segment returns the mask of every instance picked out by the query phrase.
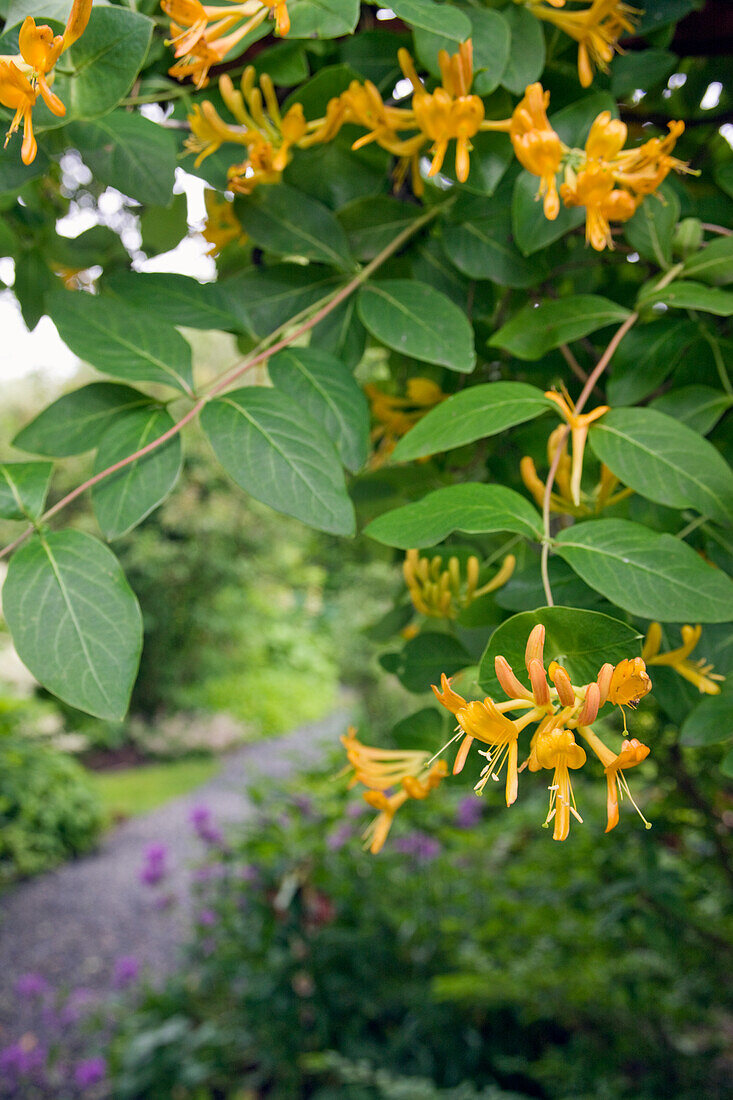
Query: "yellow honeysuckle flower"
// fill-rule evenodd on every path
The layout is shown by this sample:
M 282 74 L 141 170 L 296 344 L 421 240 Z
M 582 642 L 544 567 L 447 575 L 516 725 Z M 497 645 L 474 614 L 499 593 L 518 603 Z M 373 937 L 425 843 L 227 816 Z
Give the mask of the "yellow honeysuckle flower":
M 226 124 L 209 100 L 205 100 L 198 104 L 194 104 L 187 120 L 191 129 L 191 133 L 184 144 L 186 151 L 197 154 L 193 167 L 198 168 L 205 158 L 213 154 L 225 143 L 248 145 L 252 139 L 249 132 Z
M 372 854 L 377 854 L 382 848 L 392 826 L 397 810 L 410 799 L 424 800 L 430 792 L 438 786 L 447 773 L 447 767 L 443 761 L 439 761 L 430 768 L 424 779 L 411 776 L 405 777 L 401 782 L 401 789 L 390 796 L 380 791 L 365 791 L 362 797 L 366 803 L 379 811 L 378 816 L 372 821 L 363 834 L 364 847 L 368 847 Z
M 566 207 L 586 207 L 586 241 L 597 251 L 602 251 L 607 247 L 613 249 L 610 221 L 627 221 L 633 216 L 642 200 L 640 196 L 635 197 L 627 191 L 616 187 L 612 169 L 603 162 L 591 163 L 576 173 L 569 169 L 566 174 L 566 179 L 559 192 Z
M 653 194 L 672 170 L 682 173 L 696 174 L 686 163 L 670 155 L 678 139 L 684 131 L 686 125 L 681 121 L 672 121 L 667 124 L 669 133 L 663 138 L 652 138 L 636 149 L 623 150 L 614 159 L 614 175 L 618 182 L 643 196 Z
M 609 64 L 618 48 L 618 39 L 624 32 L 629 33 L 634 31 L 633 17 L 639 14 L 638 10 L 618 0 L 593 0 L 589 8 L 568 10 L 556 0 L 550 0 L 549 6 L 542 0 L 525 0 L 530 11 L 538 18 L 556 26 L 578 42 L 578 70 L 580 82 L 583 87 L 588 87 L 592 84 L 594 67 L 607 72 Z
M 421 377 L 414 377 L 407 380 L 405 397 L 394 396 L 386 393 L 371 383 L 364 386 L 364 391 L 370 402 L 372 418 L 376 423 L 370 436 L 376 447 L 370 462 L 371 468 L 377 468 L 385 462 L 394 449 L 399 439 L 403 436 L 433 407 L 445 400 L 447 396 L 435 382 Z
M 219 196 L 218 192 L 206 188 L 204 195 L 204 199 L 207 216 L 206 223 L 201 235 L 212 246 L 208 251 L 208 255 L 215 257 L 229 244 L 234 242 L 245 243 L 248 238 L 233 210 L 232 203 L 228 200 Z
M 635 740 L 626 741 L 617 755 L 591 729 L 605 701 L 620 705 L 634 702 L 651 688 L 642 658 L 625 659 L 616 666 L 603 664 L 596 680 L 580 686 L 573 684 L 565 667 L 552 660 L 546 672 L 544 661 L 545 627 L 538 623 L 528 637 L 524 658 L 530 687 L 520 681 L 503 655 L 495 658 L 496 676 L 509 701 L 497 703 L 491 698 L 468 702 L 451 688 L 449 679 L 443 674 L 440 687 L 432 686 L 438 702 L 455 715 L 458 725 L 455 735 L 433 759 L 457 740 L 461 740 L 452 773 L 461 773 L 475 739 L 489 747 L 478 751 L 487 761 L 474 788 L 481 795 L 490 777 L 498 782 L 505 763 L 507 769 L 505 797 L 508 807 L 517 799 L 519 773 L 526 767 L 531 771 L 555 769 L 546 824 L 555 819 L 553 838 L 560 841 L 568 838 L 571 813 L 579 820 L 570 782 L 569 769 L 578 769 L 586 763 L 585 750 L 575 741 L 575 732 L 584 737 L 603 766 L 606 778 L 610 830 L 614 824 L 610 801 L 625 792 L 631 797 L 622 771 L 643 760 L 650 750 Z M 519 735 L 532 723 L 537 723 L 525 762 L 519 767 Z M 524 713 L 512 718 L 513 710 Z
M 553 729 L 540 734 L 536 743 L 529 761 L 529 770 L 554 769 L 553 781 L 550 787 L 550 799 L 548 812 L 544 825 L 547 826 L 554 819 L 553 839 L 563 841 L 569 834 L 571 813 L 582 824 L 582 819 L 577 810 L 568 769 L 578 769 L 586 763 L 586 754 L 582 747 L 578 745 L 571 731 L 567 729 Z
M 557 135 L 550 125 L 546 112 L 549 101 L 549 92 L 543 91 L 541 84 L 537 83 L 527 86 L 524 96 L 513 112 L 509 133 L 516 157 L 525 169 L 540 178 L 540 186 L 537 198 L 544 196 L 543 209 L 548 220 L 554 220 L 559 212 L 559 199 L 556 182 L 556 176 L 560 169 L 565 148 Z
M 702 629 L 701 625 L 694 626 L 684 625 L 681 630 L 683 644 L 676 649 L 660 654 L 662 635 L 661 625 L 657 622 L 651 622 L 642 650 L 642 657 L 647 665 L 670 666 L 680 675 L 696 686 L 701 693 L 713 695 L 719 694 L 721 689 L 719 683 L 726 678 L 713 672 L 713 665 L 702 659 L 693 662 L 687 659 L 700 640 Z
M 563 417 L 571 429 L 570 436 L 572 444 L 572 460 L 569 486 L 571 499 L 576 507 L 580 504 L 580 488 L 582 476 L 584 450 L 590 424 L 601 417 L 609 410 L 609 406 L 599 406 L 587 413 L 577 414 L 573 403 L 566 391 L 561 395 L 554 391 L 546 391 L 545 396 L 557 405 Z
M 23 122 L 23 139 L 21 149 L 21 158 L 24 164 L 31 164 L 37 154 L 37 143 L 33 132 L 32 111 L 39 94 L 50 111 L 59 117 L 64 117 L 66 109 L 59 97 L 52 92 L 50 85 L 53 79 L 53 70 L 61 54 L 84 33 L 91 13 L 92 0 L 74 0 L 63 35 L 55 35 L 48 25 L 37 25 L 32 15 L 25 18 L 19 33 L 19 55 L 0 57 L 0 104 L 16 111 L 5 139 L 5 145 Z
M 458 558 L 453 555 L 448 561 L 447 567 L 443 568 L 443 558 L 437 554 L 429 561 L 415 549 L 409 549 L 403 564 L 403 573 L 413 605 L 418 612 L 428 616 L 453 619 L 477 598 L 497 589 L 507 582 L 514 571 L 516 560 L 512 554 L 506 556 L 501 567 L 490 581 L 479 589 L 478 582 L 480 564 L 475 554 L 469 557 L 465 566 L 465 584 Z
M 585 739 L 603 766 L 607 782 L 607 821 L 606 832 L 611 831 L 619 822 L 619 799 L 627 796 L 648 829 L 652 826 L 644 816 L 634 800 L 625 777 L 622 772 L 644 761 L 649 754 L 650 748 L 634 738 L 624 740 L 620 752 L 616 755 L 602 742 L 592 730 L 581 725 L 577 729 Z
M 207 85 L 210 66 L 221 63 L 232 49 L 265 20 L 270 12 L 274 14 L 277 33 L 284 37 L 289 31 L 290 21 L 285 0 L 227 0 L 223 3 L 212 5 L 203 4 L 198 0 L 161 0 L 161 8 L 171 20 L 170 37 L 165 44 L 173 45 L 176 62 L 169 70 L 170 75 L 182 80 L 191 75 L 198 89 Z

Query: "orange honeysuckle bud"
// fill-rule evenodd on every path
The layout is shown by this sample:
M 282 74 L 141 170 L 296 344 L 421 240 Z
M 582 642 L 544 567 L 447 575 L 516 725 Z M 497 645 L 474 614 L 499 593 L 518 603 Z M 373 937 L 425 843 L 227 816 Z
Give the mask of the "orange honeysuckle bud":
M 599 688 L 600 696 L 599 706 L 603 706 L 608 699 L 610 685 L 614 670 L 614 666 L 609 663 L 605 663 L 601 668 L 598 674 L 597 683 Z
M 564 668 L 553 661 L 549 667 L 549 675 L 558 693 L 559 700 L 564 707 L 574 706 L 575 702 L 575 693 L 571 682 L 567 672 Z
M 577 719 L 579 725 L 590 726 L 596 720 L 600 706 L 600 690 L 597 682 L 593 682 L 588 685 L 584 702 Z
M 543 665 L 543 660 L 544 646 L 546 633 L 544 625 L 538 623 L 529 634 L 525 652 L 525 663 L 529 672 L 529 665 L 531 660 L 536 659 Z
M 63 50 L 67 49 L 82 36 L 88 24 L 92 10 L 92 0 L 74 0 L 66 25 L 63 36 Z
M 528 671 L 532 687 L 533 697 L 538 706 L 547 706 L 550 702 L 550 694 L 545 672 L 542 662 L 535 658 L 531 658 L 528 664 Z
M 519 698 L 529 700 L 535 699 L 532 694 L 518 679 L 504 656 L 497 656 L 495 659 L 495 669 L 497 677 L 502 688 L 509 698 Z

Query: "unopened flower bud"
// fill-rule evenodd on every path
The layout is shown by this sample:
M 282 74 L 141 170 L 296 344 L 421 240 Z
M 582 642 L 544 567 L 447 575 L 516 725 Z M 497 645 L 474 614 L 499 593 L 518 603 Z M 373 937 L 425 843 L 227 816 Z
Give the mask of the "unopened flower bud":
M 605 663 L 601 668 L 598 674 L 597 681 L 600 693 L 600 706 L 604 705 L 608 698 L 610 684 L 614 669 L 613 665 L 609 663 Z
M 536 658 L 542 666 L 545 637 L 545 628 L 543 624 L 539 624 L 534 627 L 529 636 L 526 647 L 525 656 L 525 663 L 528 670 L 531 661 Z
M 549 675 L 558 693 L 559 699 L 563 706 L 567 707 L 575 705 L 575 693 L 570 679 L 566 670 L 555 662 L 551 662 L 549 669 Z
M 519 681 L 506 659 L 502 656 L 495 657 L 495 669 L 497 677 L 502 688 L 509 698 L 516 698 L 533 699 L 532 693 Z
M 599 687 L 595 681 L 588 685 L 585 700 L 578 716 L 578 724 L 584 726 L 590 726 L 596 720 L 600 705 L 600 699 L 601 695 Z
M 537 658 L 533 658 L 529 661 L 528 668 L 534 699 L 539 706 L 544 706 L 550 703 L 550 695 L 543 664 Z

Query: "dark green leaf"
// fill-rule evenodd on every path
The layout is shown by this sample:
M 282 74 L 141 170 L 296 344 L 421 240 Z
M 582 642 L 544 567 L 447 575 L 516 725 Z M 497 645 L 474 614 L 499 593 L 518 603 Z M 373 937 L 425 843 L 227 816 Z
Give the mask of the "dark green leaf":
M 680 203 L 674 191 L 668 185 L 663 187 L 654 195 L 644 201 L 634 215 L 624 226 L 624 234 L 629 245 L 644 258 L 664 269 L 671 264 L 674 231 L 680 212 Z
M 97 381 L 63 396 L 46 408 L 14 437 L 13 445 L 29 452 L 57 457 L 79 454 L 97 447 L 107 428 L 119 414 L 150 405 L 150 397 L 128 386 Z
M 725 285 L 733 281 L 733 237 L 722 237 L 712 241 L 701 250 L 686 259 L 684 265 L 684 276 L 696 280 L 715 285 Z
M 425 632 L 408 641 L 400 653 L 396 655 L 394 666 L 390 670 L 397 676 L 404 687 L 411 692 L 420 693 L 430 691 L 431 684 L 439 684 L 442 672 L 449 676 L 472 663 L 469 654 L 460 642 L 449 634 Z
M 680 743 L 687 746 L 698 747 L 725 742 L 733 738 L 733 687 L 726 682 L 720 695 L 710 696 L 702 700 L 686 718 L 681 728 Z
M 390 738 L 398 749 L 421 751 L 427 748 L 437 750 L 445 739 L 446 727 L 446 711 L 440 712 L 434 707 L 425 707 L 401 720 L 391 729 Z
M 510 382 L 495 382 L 472 387 L 452 395 L 425 415 L 397 445 L 392 457 L 396 461 L 405 461 L 445 451 L 499 433 L 513 426 L 535 418 L 553 406 L 539 389 L 524 383 Z
M 583 224 L 585 212 L 581 209 L 569 208 L 561 205 L 558 217 L 553 221 L 548 220 L 544 214 L 542 200 L 539 196 L 539 178 L 523 170 L 517 178 L 514 188 L 512 202 L 512 221 L 515 241 L 518 247 L 525 256 L 531 255 L 544 248 L 573 229 Z
M 79 149 L 85 162 L 98 180 L 113 187 L 139 202 L 167 206 L 171 202 L 176 164 L 176 145 L 172 132 L 137 114 L 120 109 L 97 121 L 72 123 L 67 130 L 70 143 Z
M 231 477 L 250 494 L 276 510 L 295 517 L 315 528 L 337 534 L 352 535 L 355 523 L 353 508 L 345 488 L 342 468 L 335 450 L 319 428 L 306 417 L 299 405 L 285 394 L 273 389 L 252 386 L 239 389 L 209 403 L 202 412 L 201 422 L 217 457 Z
M 657 533 L 631 521 L 606 519 L 577 524 L 557 535 L 556 550 L 586 582 L 618 606 L 638 616 L 660 621 L 723 622 L 733 617 L 733 582 L 719 570 L 708 564 L 689 546 L 671 535 Z
M 670 308 L 685 309 L 694 309 L 724 317 L 733 316 L 733 293 L 692 281 L 677 281 L 662 289 L 645 293 L 640 296 L 639 307 L 647 307 L 656 303 L 663 303 Z
M 608 397 L 611 405 L 632 405 L 646 397 L 656 389 L 675 368 L 698 335 L 696 327 L 689 321 L 669 318 L 665 318 L 646 325 L 638 324 L 628 332 L 614 353 L 611 362 L 612 374 L 608 382 Z
M 704 435 L 711 431 L 720 418 L 733 404 L 733 397 L 707 386 L 692 385 L 669 391 L 657 398 L 651 403 L 651 407 L 680 421 L 696 432 Z
M 164 324 L 177 325 L 206 330 L 220 329 L 242 333 L 249 330 L 244 321 L 246 317 L 246 303 L 239 301 L 238 295 L 229 289 L 231 281 L 203 284 L 190 277 L 168 273 L 141 273 L 126 271 L 115 273 L 104 286 L 130 306 L 146 310 Z
M 101 530 L 107 539 L 115 539 L 125 534 L 139 523 L 157 507 L 173 488 L 180 474 L 182 459 L 180 435 L 176 435 L 166 443 L 98 483 L 92 490 L 93 509 Z M 101 472 L 149 444 L 174 426 L 174 421 L 166 411 L 152 408 L 130 411 L 118 416 L 107 430 L 100 443 L 94 466 L 94 473 Z
M 699 434 L 673 418 L 653 409 L 637 408 L 613 409 L 591 427 L 589 438 L 596 454 L 623 483 L 648 499 L 671 507 L 682 508 L 691 507 L 721 523 L 730 523 L 733 519 L 733 472 L 717 450 Z
M 0 518 L 10 520 L 37 519 L 43 511 L 53 469 L 53 464 L 49 462 L 13 462 L 0 464 Z
M 540 78 L 545 64 L 545 39 L 540 21 L 525 8 L 510 4 L 502 13 L 509 26 L 511 37 L 510 55 L 501 82 L 507 90 L 517 95 L 523 95 L 527 86 Z
M 244 229 L 255 243 L 265 249 L 285 255 L 297 255 L 350 270 L 354 265 L 343 229 L 328 208 L 301 192 L 282 184 L 256 189 L 253 194 L 235 200 L 235 210 Z
M 420 215 L 421 211 L 418 206 L 408 204 L 386 196 L 375 196 L 371 198 L 361 198 L 355 200 L 339 210 L 338 219 L 346 233 L 351 251 L 359 260 L 371 260 L 391 242 Z
M 493 634 L 479 665 L 479 682 L 483 690 L 495 698 L 505 698 L 495 673 L 495 657 L 504 656 L 520 679 L 528 683 L 524 659 L 528 636 L 536 625 L 543 624 L 546 630 L 544 654 L 546 668 L 553 659 L 565 668 L 574 684 L 579 686 L 595 680 L 602 665 L 608 661 L 614 665 L 623 659 L 640 655 L 640 634 L 628 624 L 598 612 L 568 607 L 554 606 L 519 613 L 501 624 Z
M 638 89 L 649 91 L 667 78 L 674 69 L 678 59 L 674 54 L 662 49 L 646 49 L 646 50 L 630 52 L 614 58 L 611 76 L 611 90 L 616 98 L 623 98 Z
M 331 294 L 339 287 L 342 277 L 328 268 L 283 263 L 264 268 L 252 268 L 239 275 L 218 284 L 233 312 L 239 309 L 249 331 L 258 338 L 268 335 L 301 311 Z
M 471 36 L 471 23 L 468 17 L 453 4 L 435 3 L 431 0 L 396 0 L 391 9 L 399 18 L 412 27 L 422 29 L 459 43 Z
M 564 343 L 570 342 L 606 326 L 623 322 L 630 316 L 630 311 L 603 297 L 592 295 L 576 295 L 557 300 L 547 300 L 536 306 L 530 303 L 526 305 L 490 339 L 489 344 L 506 350 L 518 358 L 529 360 L 539 359 L 548 351 Z
M 479 96 L 489 95 L 499 85 L 509 57 L 511 37 L 508 24 L 501 13 L 486 9 L 463 9 L 471 24 L 470 35 L 473 45 L 473 67 L 474 75 L 472 91 Z M 414 33 L 415 44 L 417 56 L 429 73 L 437 78 L 441 75 L 437 58 L 440 50 L 444 49 L 451 53 L 456 53 L 463 38 L 453 38 L 424 31 L 418 28 Z
M 358 310 L 362 321 L 372 335 L 389 347 L 419 360 L 444 366 L 457 372 L 468 373 L 473 370 L 476 358 L 473 343 L 473 330 L 464 313 L 442 294 L 426 284 L 405 280 L 386 280 L 367 284 L 359 293 Z
M 288 12 L 290 16 L 291 26 L 288 38 L 318 38 L 325 39 L 336 38 L 350 34 L 354 31 L 358 20 L 360 7 L 359 0 L 288 0 Z
M 3 590 L 3 610 L 19 657 L 43 686 L 69 704 L 103 719 L 120 720 L 126 712 L 139 660 L 142 643 L 142 619 L 139 607 L 114 555 L 96 539 L 79 531 L 68 530 L 34 538 L 12 556 Z
M 459 271 L 470 278 L 490 280 L 503 286 L 518 288 L 528 287 L 537 284 L 546 272 L 544 265 L 530 262 L 521 255 L 513 244 L 510 219 L 507 211 L 496 211 L 488 216 L 472 219 L 460 225 L 448 226 L 442 231 L 446 252 Z
M 351 471 L 359 470 L 367 460 L 369 443 L 369 408 L 363 392 L 350 373 L 338 359 L 321 349 L 292 346 L 278 353 L 268 361 L 268 371 L 274 385 L 295 400 L 310 419 L 324 431 L 325 435 L 335 446 L 344 465 Z
M 148 311 L 133 308 L 115 299 L 83 293 L 56 292 L 48 296 L 48 310 L 63 340 L 78 356 L 98 369 L 113 376 L 138 381 L 161 382 L 187 393 L 191 393 L 192 379 L 191 350 L 189 345 L 173 327 L 161 322 Z
M 440 542 L 455 530 L 471 534 L 505 531 L 519 534 L 532 539 L 540 537 L 542 528 L 541 519 L 535 508 L 523 497 L 514 491 L 503 486 L 474 483 L 466 483 L 444 487 L 429 493 L 420 500 L 400 507 L 373 520 L 364 532 L 377 541 L 404 549 L 431 546 Z

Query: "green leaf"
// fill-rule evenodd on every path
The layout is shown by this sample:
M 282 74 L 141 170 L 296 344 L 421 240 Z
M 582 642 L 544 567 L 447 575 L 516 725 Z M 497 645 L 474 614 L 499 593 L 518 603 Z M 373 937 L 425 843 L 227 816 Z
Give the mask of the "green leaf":
M 613 405 L 631 405 L 645 398 L 656 389 L 675 368 L 693 342 L 699 335 L 697 329 L 691 322 L 670 317 L 655 321 L 651 324 L 636 324 L 626 335 L 616 350 L 611 360 L 612 373 L 607 386 L 609 402 Z M 643 363 L 643 370 L 639 369 L 639 363 Z
M 292 397 L 310 419 L 324 431 L 325 437 L 333 443 L 344 465 L 351 471 L 358 471 L 367 461 L 369 445 L 369 407 L 363 392 L 351 374 L 339 360 L 327 352 L 315 348 L 291 347 L 276 354 L 268 363 L 268 372 L 275 387 Z
M 558 217 L 553 221 L 548 220 L 544 214 L 542 200 L 538 196 L 540 179 L 523 170 L 517 178 L 514 188 L 512 200 L 512 220 L 514 235 L 517 246 L 525 256 L 531 255 L 557 240 L 573 229 L 583 224 L 585 215 L 582 209 L 569 208 L 561 205 Z
M 82 453 L 97 447 L 106 430 L 119 414 L 150 405 L 150 397 L 128 386 L 105 382 L 96 382 L 64 395 L 45 409 L 17 434 L 12 444 L 22 450 L 54 457 L 65 457 Z
M 486 96 L 495 90 L 501 81 L 509 56 L 511 37 L 508 24 L 501 13 L 492 10 L 462 8 L 470 21 L 470 35 L 473 45 L 473 67 L 474 75 L 472 91 L 479 96 Z M 456 53 L 460 44 L 466 36 L 458 38 L 435 34 L 418 28 L 413 31 L 417 56 L 429 73 L 437 78 L 441 76 L 438 61 L 438 52 L 444 48 L 450 53 Z
M 356 297 L 351 296 L 334 309 L 311 330 L 310 347 L 317 347 L 330 353 L 352 370 L 358 365 L 363 356 L 367 338 L 366 331 L 356 313 Z
M 103 719 L 120 720 L 126 712 L 142 648 L 142 618 L 139 606 L 112 552 L 97 540 L 79 531 L 68 530 L 34 538 L 12 556 L 3 590 L 3 610 L 19 657 L 42 685 L 70 705 Z
M 473 342 L 473 330 L 465 314 L 445 296 L 428 285 L 412 281 L 396 279 L 370 282 L 360 290 L 357 308 L 362 321 L 371 334 L 387 346 L 421 361 L 437 364 L 462 373 L 469 373 L 473 370 L 476 358 Z
M 662 302 L 670 308 L 699 310 L 719 316 L 726 317 L 733 315 L 733 294 L 704 284 L 690 281 L 677 281 L 660 290 L 643 293 L 639 299 L 639 308 L 646 307 Z
M 430 0 L 397 0 L 390 7 L 399 18 L 413 28 L 418 28 L 450 39 L 458 44 L 471 36 L 471 23 L 468 17 L 453 4 L 435 3 Z
M 721 695 L 705 697 L 687 717 L 682 725 L 680 733 L 680 743 L 685 746 L 700 747 L 725 742 L 733 738 L 733 686 L 726 682 Z
M 528 303 L 488 341 L 491 346 L 503 348 L 518 358 L 528 360 L 539 359 L 548 351 L 564 343 L 570 342 L 606 326 L 623 322 L 630 316 L 630 311 L 603 297 L 592 295 L 576 295 L 557 300 L 547 300 L 536 306 Z
M 574 684 L 582 685 L 595 680 L 602 665 L 607 662 L 616 664 L 623 659 L 639 655 L 641 635 L 631 626 L 614 618 L 594 611 L 557 606 L 518 613 L 502 623 L 492 635 L 479 666 L 479 682 L 482 689 L 495 698 L 502 699 L 506 697 L 495 675 L 495 657 L 504 656 L 520 679 L 528 683 L 528 678 L 525 672 L 525 651 L 528 637 L 533 628 L 540 624 L 545 627 L 546 635 L 544 651 L 545 668 L 553 659 L 564 667 Z
M 545 39 L 540 21 L 524 8 L 511 4 L 501 13 L 509 26 L 511 37 L 511 46 L 509 58 L 501 82 L 506 89 L 516 95 L 523 95 L 527 86 L 540 78 L 545 67 Z
M 624 520 L 605 519 L 578 524 L 558 534 L 554 550 L 568 562 L 583 580 L 619 607 L 637 616 L 661 621 L 724 622 L 733 617 L 733 582 L 719 570 L 708 564 L 690 547 L 675 537 L 651 531 L 639 524 Z
M 388 159 L 386 152 L 373 144 L 356 151 L 351 150 L 350 141 L 355 139 L 358 131 L 352 130 L 351 140 L 343 133 L 333 141 L 299 151 L 284 171 L 283 182 L 299 192 L 307 195 L 333 210 L 339 210 L 351 201 L 376 195 L 383 191 Z M 412 207 L 418 213 L 420 208 Z
M 161 382 L 190 394 L 193 381 L 190 346 L 174 328 L 161 322 L 151 312 L 133 308 L 115 299 L 83 293 L 55 292 L 48 296 L 47 308 L 62 338 L 75 354 L 98 369 L 113 376 L 138 381 Z
M 439 748 L 442 741 L 446 739 L 446 711 L 440 712 L 434 707 L 425 707 L 399 721 L 391 730 L 390 739 L 398 749 L 422 751 L 427 748 Z
M 733 281 L 733 237 L 722 237 L 712 241 L 701 250 L 686 259 L 684 264 L 683 273 L 687 277 L 714 285 L 725 285 Z
M 112 540 L 125 534 L 139 523 L 159 505 L 175 485 L 181 470 L 182 454 L 180 435 L 176 435 L 166 443 L 98 483 L 92 490 L 92 505 L 101 530 L 107 539 Z M 139 450 L 162 435 L 175 425 L 169 413 L 161 409 L 150 408 L 130 411 L 116 418 L 101 439 L 94 466 L 94 474 L 99 473 Z
M 13 462 L 0 464 L 0 518 L 10 520 L 37 519 L 43 511 L 53 469 L 53 464 L 49 462 Z
M 175 139 L 172 132 L 138 114 L 121 109 L 98 121 L 72 123 L 66 131 L 70 143 L 80 150 L 84 161 L 99 181 L 110 185 L 139 202 L 167 207 L 171 202 L 177 160 Z
M 201 422 L 217 457 L 231 477 L 256 499 L 317 529 L 344 535 L 353 535 L 355 524 L 353 507 L 346 492 L 342 470 L 336 451 L 320 429 L 304 415 L 300 405 L 283 393 L 272 389 L 252 386 L 239 389 L 209 403 L 201 413 Z
M 678 61 L 677 56 L 663 49 L 647 49 L 623 54 L 614 58 L 611 75 L 611 91 L 616 98 L 624 98 L 637 89 L 648 91 L 663 81 L 673 72 Z
M 288 38 L 312 38 L 329 39 L 351 34 L 355 30 L 358 20 L 360 8 L 359 0 L 288 0 L 288 11 L 291 22 Z
M 513 426 L 535 418 L 551 408 L 552 404 L 538 388 L 523 383 L 501 381 L 471 387 L 452 395 L 428 412 L 399 442 L 392 455 L 394 461 L 406 461 L 427 455 L 439 453 L 501 432 Z
M 422 213 L 420 208 L 380 194 L 371 198 L 359 198 L 342 208 L 338 214 L 338 220 L 346 233 L 351 251 L 359 260 L 371 260 L 388 245 Z
M 472 279 L 487 279 L 504 286 L 515 288 L 524 288 L 537 284 L 546 272 L 545 265 L 529 262 L 515 248 L 512 240 L 511 223 L 508 212 L 504 210 L 498 210 L 486 216 L 469 220 L 460 225 L 448 226 L 442 231 L 446 253 L 460 272 Z
M 237 300 L 237 295 L 228 292 L 229 282 L 201 284 L 195 278 L 169 273 L 143 273 L 124 271 L 114 273 L 105 283 L 105 289 L 117 296 L 128 305 L 148 312 L 166 325 L 180 325 L 192 328 L 208 330 L 220 329 L 241 333 L 248 332 L 248 325 L 244 323 L 246 312 L 244 305 Z
M 407 642 L 401 651 L 397 654 L 388 671 L 393 672 L 408 691 L 419 693 L 429 692 L 432 684 L 439 684 L 442 672 L 449 676 L 472 663 L 470 656 L 462 644 L 452 636 L 444 633 L 424 632 Z
M 20 154 L 13 156 L 11 145 L 11 151 L 5 153 L 4 157 L 0 163 L 0 194 L 18 190 L 28 182 L 45 174 L 49 167 L 49 158 L 39 149 L 35 159 L 30 165 L 24 165 L 20 159 Z
M 680 203 L 674 191 L 668 185 L 662 187 L 655 196 L 651 196 L 644 201 L 634 215 L 624 226 L 624 234 L 628 243 L 639 255 L 665 269 L 671 265 L 673 236 L 680 212 Z
M 651 402 L 651 408 L 675 418 L 685 424 L 694 431 L 704 435 L 711 431 L 720 418 L 733 404 L 733 397 L 707 386 L 692 385 L 669 391 Z
M 172 201 L 168 207 L 152 206 L 144 210 L 140 216 L 140 226 L 142 249 L 149 256 L 159 255 L 175 248 L 188 234 L 187 205 L 187 196 L 182 192 L 172 196 Z
M 471 534 L 498 532 L 511 532 L 533 539 L 541 537 L 542 525 L 539 513 L 526 499 L 514 491 L 503 486 L 477 483 L 463 483 L 444 487 L 429 493 L 420 500 L 400 507 L 373 520 L 364 530 L 367 535 L 379 542 L 404 549 L 426 547 L 439 543 L 455 530 Z
M 256 189 L 253 194 L 235 200 L 235 211 L 244 229 L 255 243 L 264 249 L 285 255 L 298 255 L 348 270 L 353 270 L 354 264 L 345 234 L 341 226 L 327 207 L 299 191 L 282 184 Z
M 639 408 L 614 408 L 590 428 L 589 439 L 596 454 L 623 483 L 648 499 L 671 507 L 682 508 L 691 507 L 723 524 L 733 522 L 733 472 L 717 450 L 699 434 L 673 418 L 653 409 Z
M 94 6 L 85 32 L 63 56 L 55 70 L 54 92 L 59 95 L 66 107 L 66 117 L 59 119 L 44 106 L 38 106 L 38 130 L 55 128 L 73 119 L 96 119 L 108 114 L 129 91 L 145 59 L 150 44 L 153 22 L 141 14 L 116 6 Z
M 336 290 L 343 278 L 328 268 L 305 266 L 299 264 L 283 263 L 264 268 L 253 268 L 218 285 L 227 302 L 231 302 L 231 310 L 239 309 L 243 318 L 247 320 L 247 330 L 257 337 L 261 338 L 268 335 L 298 313 Z

